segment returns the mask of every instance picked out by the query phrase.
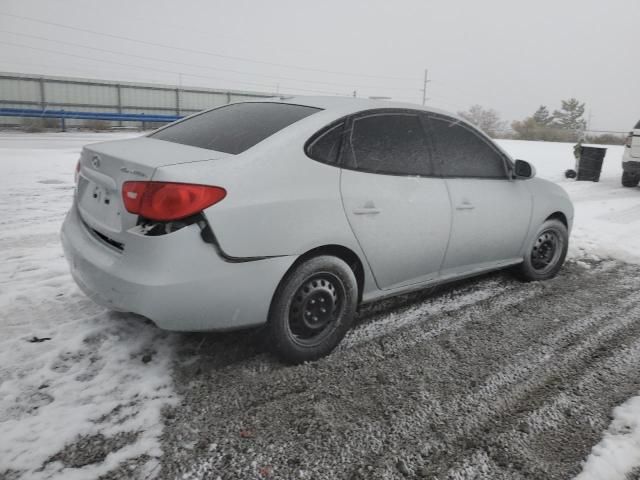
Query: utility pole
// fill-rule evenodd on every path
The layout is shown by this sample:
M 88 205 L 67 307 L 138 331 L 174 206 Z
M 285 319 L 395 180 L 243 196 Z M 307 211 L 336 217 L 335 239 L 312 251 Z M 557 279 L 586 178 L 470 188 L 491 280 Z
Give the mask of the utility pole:
M 426 99 L 427 101 L 426 95 L 427 83 L 431 82 L 428 79 L 428 69 L 425 69 L 424 74 L 423 88 L 422 91 L 423 92 L 422 103 L 423 107 L 426 103 Z

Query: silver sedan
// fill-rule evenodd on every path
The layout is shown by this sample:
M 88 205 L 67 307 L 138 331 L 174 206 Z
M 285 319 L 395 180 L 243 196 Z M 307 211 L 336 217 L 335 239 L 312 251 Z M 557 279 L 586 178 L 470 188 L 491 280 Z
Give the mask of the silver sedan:
M 506 267 L 514 267 L 524 280 L 546 280 L 556 275 L 565 260 L 574 209 L 564 190 L 535 176 L 534 168 L 522 160 L 514 161 L 485 135 L 455 115 L 414 105 L 345 98 L 299 97 L 230 104 L 188 117 L 142 137 L 85 146 L 78 164 L 75 200 L 62 228 L 62 243 L 74 278 L 82 290 L 97 303 L 114 310 L 134 312 L 152 319 L 160 328 L 184 331 L 226 330 L 265 325 L 274 351 L 288 362 L 314 360 L 329 353 L 346 334 L 359 304 Z

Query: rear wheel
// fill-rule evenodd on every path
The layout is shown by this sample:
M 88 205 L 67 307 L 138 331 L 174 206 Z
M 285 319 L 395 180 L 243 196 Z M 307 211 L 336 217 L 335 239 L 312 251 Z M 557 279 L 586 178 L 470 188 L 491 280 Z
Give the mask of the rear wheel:
M 303 262 L 285 276 L 277 290 L 270 310 L 268 326 L 272 349 L 279 357 L 288 362 L 293 363 L 315 360 L 330 353 L 342 339 L 351 325 L 356 310 L 358 294 L 355 275 L 351 268 L 341 259 L 331 256 L 318 256 Z
M 632 174 L 629 172 L 623 171 L 621 182 L 623 187 L 637 187 L 640 182 L 640 175 L 636 175 Z
M 535 234 L 533 243 L 529 246 L 519 272 L 522 278 L 527 281 L 535 281 L 551 279 L 556 276 L 563 264 L 566 257 L 568 246 L 568 234 L 567 227 L 558 220 L 552 219 L 544 222 Z

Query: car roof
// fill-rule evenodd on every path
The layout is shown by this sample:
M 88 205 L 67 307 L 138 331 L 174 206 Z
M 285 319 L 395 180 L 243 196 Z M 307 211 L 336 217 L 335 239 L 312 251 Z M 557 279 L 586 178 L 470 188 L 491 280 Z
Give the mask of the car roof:
M 377 109 L 409 109 L 435 113 L 452 117 L 455 119 L 464 121 L 458 115 L 445 111 L 430 107 L 407 102 L 399 102 L 388 100 L 370 99 L 349 97 L 333 96 L 282 96 L 270 98 L 267 100 L 278 102 L 313 107 L 334 112 L 342 116 L 351 114 L 366 110 Z

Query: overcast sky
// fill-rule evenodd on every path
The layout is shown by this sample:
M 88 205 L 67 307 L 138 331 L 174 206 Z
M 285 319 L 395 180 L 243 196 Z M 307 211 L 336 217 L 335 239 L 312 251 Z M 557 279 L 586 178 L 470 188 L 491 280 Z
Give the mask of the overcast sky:
M 640 40 L 640 0 L 488 0 L 478 1 L 432 0 L 391 1 L 215 0 L 102 0 L 0 0 L 0 70 L 6 71 L 253 90 L 299 93 L 376 95 L 420 103 L 424 68 L 429 68 L 428 104 L 452 111 L 464 110 L 475 103 L 496 109 L 505 120 L 520 119 L 533 113 L 540 104 L 559 109 L 561 99 L 575 97 L 587 103 L 593 129 L 627 131 L 640 119 L 640 64 L 637 45 Z

